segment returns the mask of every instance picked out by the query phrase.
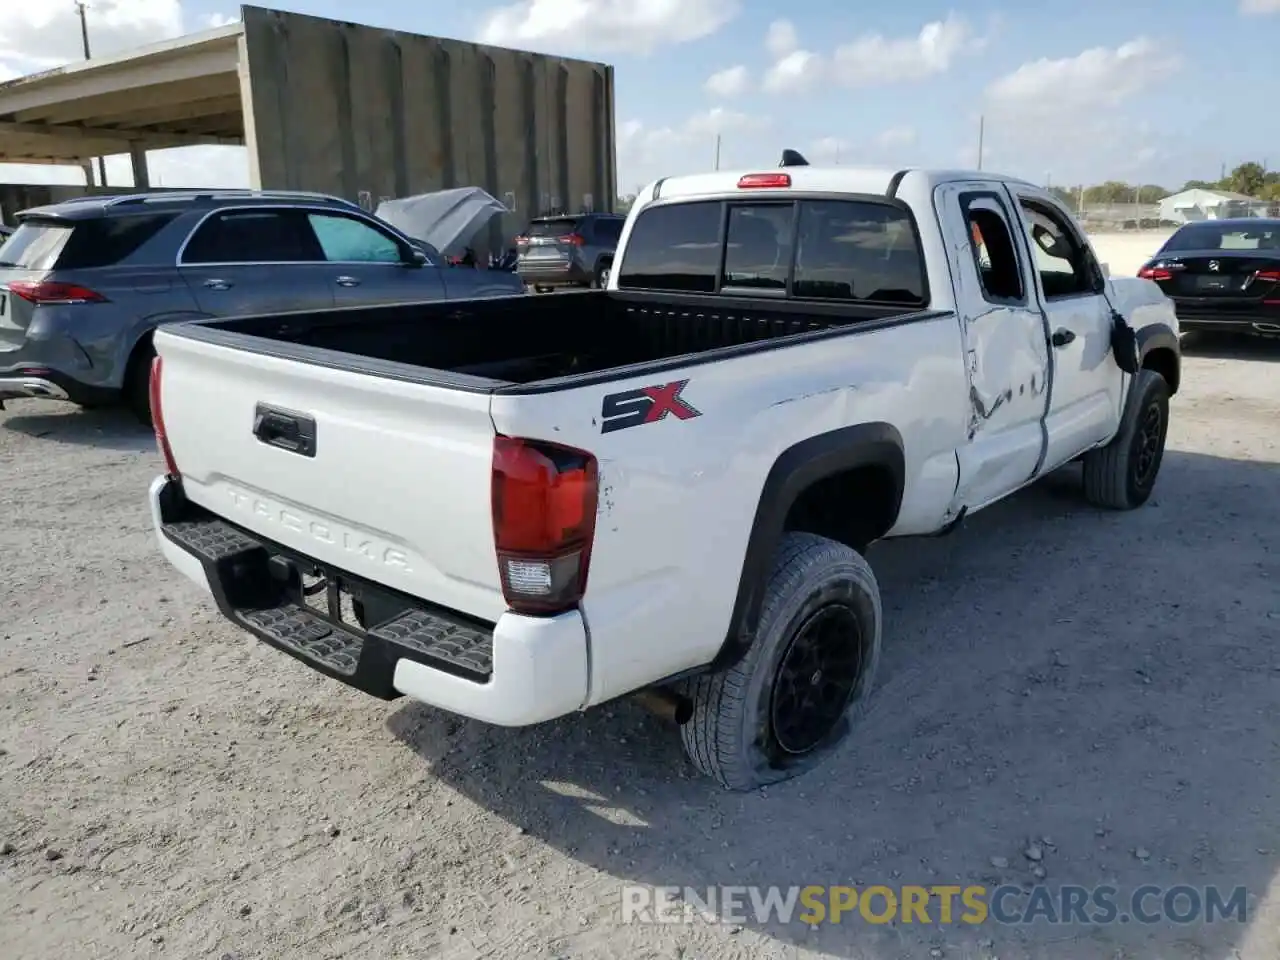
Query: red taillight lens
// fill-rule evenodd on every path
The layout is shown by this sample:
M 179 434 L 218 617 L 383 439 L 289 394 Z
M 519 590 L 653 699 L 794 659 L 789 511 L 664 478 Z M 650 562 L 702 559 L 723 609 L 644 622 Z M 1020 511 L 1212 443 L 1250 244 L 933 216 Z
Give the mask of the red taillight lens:
M 593 454 L 551 443 L 498 436 L 494 441 L 491 490 L 494 537 L 504 598 L 513 612 L 546 616 L 576 607 L 585 592 L 598 502 L 598 464 Z
M 180 479 L 180 473 L 167 437 L 161 400 L 163 360 L 158 355 L 152 362 L 149 384 L 149 398 L 153 427 L 159 451 L 163 458 L 167 475 L 174 480 Z
M 1167 269 L 1148 267 L 1142 267 L 1138 273 L 1138 277 L 1158 281 L 1165 281 L 1173 279 L 1173 273 Z
M 558 238 L 558 242 L 575 246 L 581 246 L 585 244 L 585 238 L 578 234 L 572 233 Z
M 1259 270 L 1256 274 L 1256 279 L 1261 281 L 1276 282 L 1280 282 L 1280 269 L 1276 270 Z
M 56 282 L 15 280 L 8 283 L 8 288 L 11 293 L 35 304 L 66 304 L 106 302 L 106 298 L 95 291 L 80 285 Z
M 742 189 L 773 188 L 787 188 L 791 186 L 791 179 L 788 173 L 759 173 L 743 175 L 739 180 L 737 186 Z

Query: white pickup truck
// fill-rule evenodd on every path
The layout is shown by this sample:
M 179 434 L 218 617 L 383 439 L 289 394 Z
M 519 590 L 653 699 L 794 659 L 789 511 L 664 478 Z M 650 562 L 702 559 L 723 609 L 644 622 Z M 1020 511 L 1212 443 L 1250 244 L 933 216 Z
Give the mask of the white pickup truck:
M 241 628 L 326 675 L 388 700 L 401 695 L 496 725 L 530 725 L 632 694 L 678 723 L 691 762 L 730 789 L 747 789 L 795 775 L 831 753 L 869 697 L 881 648 L 881 599 L 865 550 L 880 538 L 935 535 L 1072 460 L 1083 459 L 1083 495 L 1103 508 L 1134 509 L 1148 500 L 1160 466 L 1181 357 L 1172 303 L 1147 279 L 1109 279 L 1077 225 L 1053 195 L 1029 183 L 984 173 L 811 167 L 796 158 L 776 170 L 666 178 L 646 187 L 627 218 L 607 290 L 552 296 L 368 307 L 194 322 L 158 331 L 151 400 L 166 472 L 150 490 L 161 550 Z

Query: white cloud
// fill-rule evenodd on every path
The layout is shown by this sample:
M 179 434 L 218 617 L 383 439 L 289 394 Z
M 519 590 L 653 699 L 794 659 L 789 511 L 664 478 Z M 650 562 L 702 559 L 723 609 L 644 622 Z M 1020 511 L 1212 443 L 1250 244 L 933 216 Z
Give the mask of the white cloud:
M 742 65 L 736 65 L 712 74 L 705 83 L 705 90 L 711 95 L 722 99 L 740 96 L 748 90 L 750 85 L 750 80 L 747 68 Z
M 918 81 L 946 72 L 960 56 L 981 48 L 984 42 L 963 19 L 952 15 L 943 20 L 926 23 L 916 35 L 891 38 L 878 34 L 865 34 L 837 47 L 827 55 L 803 48 L 793 24 L 786 20 L 774 21 L 768 28 L 765 45 L 772 59 L 762 82 L 763 88 L 773 93 L 796 93 L 810 89 L 827 80 L 849 88 L 858 88 Z
M 1016 158 L 1021 170 L 1007 170 L 1037 180 L 1050 170 L 1058 182 L 1073 179 L 1098 180 L 1123 173 L 1141 175 L 1137 167 L 1153 163 L 1156 135 L 1150 126 L 1127 115 L 1126 108 L 1137 101 L 1140 95 L 1163 81 L 1180 66 L 1178 54 L 1150 39 L 1140 37 L 1113 47 L 1093 47 L 1072 57 L 1029 61 L 989 85 L 985 94 L 986 136 L 983 165 L 990 168 L 992 157 Z
M 1147 38 L 1137 38 L 1113 48 L 1095 46 L 1069 58 L 1053 59 L 1043 58 L 1025 63 L 1012 72 L 994 81 L 986 90 L 988 102 L 995 113 L 1024 119 L 1049 119 L 1057 123 L 1067 117 L 1079 119 L 1120 105 L 1164 78 L 1178 66 L 1177 56 Z
M 603 52 L 647 54 L 661 47 L 693 41 L 713 34 L 735 17 L 740 9 L 740 0 L 520 0 L 492 11 L 483 18 L 479 32 L 479 42 L 559 53 Z
M 773 64 L 766 72 L 762 85 L 765 90 L 774 93 L 795 93 L 802 92 L 814 86 L 821 77 L 824 67 L 824 62 L 820 56 L 808 50 L 795 50 Z
M 720 137 L 720 167 L 730 168 L 763 162 L 769 148 L 760 135 L 770 129 L 770 119 L 763 117 L 717 107 L 690 116 L 676 126 L 650 127 L 635 119 L 619 124 L 618 139 L 619 191 L 625 193 L 632 192 L 639 186 L 659 177 L 709 171 L 715 168 L 716 138 Z M 776 166 L 776 159 L 769 166 Z
M 766 48 L 775 60 L 781 59 L 798 49 L 799 45 L 798 37 L 794 26 L 790 21 L 783 19 L 774 21 L 769 25 L 766 35 Z
M 1239 10 L 1242 15 L 1262 15 L 1280 13 L 1280 0 L 1240 0 Z
M 914 36 L 887 38 L 880 34 L 867 34 L 837 48 L 832 58 L 832 71 L 836 80 L 847 87 L 867 87 L 915 81 L 946 72 L 963 53 L 980 48 L 982 44 L 964 19 L 951 15 L 945 20 L 929 22 Z
M 205 15 L 200 20 L 200 24 L 202 28 L 211 29 L 230 25 L 239 22 L 239 16 L 226 14 L 214 13 Z
M 824 63 L 818 54 L 802 48 L 794 25 L 789 20 L 781 19 L 772 22 L 766 31 L 765 46 L 772 61 L 762 80 L 762 88 L 773 93 L 798 93 L 812 87 L 822 74 Z
M 83 59 L 81 35 L 76 10 L 70 2 L 44 5 L 0 0 L 0 81 Z M 233 22 L 233 18 L 212 14 L 185 21 L 180 0 L 94 0 L 87 12 L 91 44 L 95 56 L 115 54 L 139 46 L 178 36 L 190 29 L 205 29 Z M 247 160 L 243 147 L 193 147 L 153 152 L 148 157 L 153 186 L 244 186 L 248 179 Z M 0 164 L 0 181 L 61 184 L 83 184 L 82 170 L 74 166 Z M 131 165 L 127 157 L 107 158 L 108 183 L 124 186 L 131 183 Z

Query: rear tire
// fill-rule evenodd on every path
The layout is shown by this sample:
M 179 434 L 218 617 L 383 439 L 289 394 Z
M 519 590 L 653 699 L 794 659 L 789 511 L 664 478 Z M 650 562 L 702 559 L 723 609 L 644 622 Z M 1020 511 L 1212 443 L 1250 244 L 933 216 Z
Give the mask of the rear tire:
M 610 264 L 602 263 L 596 267 L 593 278 L 592 289 L 603 289 L 607 286 L 610 270 Z
M 1119 432 L 1107 446 L 1088 452 L 1083 459 L 1084 497 L 1094 505 L 1110 509 L 1131 510 L 1143 505 L 1150 497 L 1161 466 L 1167 436 L 1169 407 L 1169 387 L 1166 381 L 1154 371 L 1142 369 L 1134 378 L 1131 388 L 1133 394 Z
M 776 556 L 762 603 L 758 629 L 745 655 L 731 668 L 685 681 L 684 692 L 693 704 L 693 717 L 680 729 L 685 751 L 697 768 L 730 790 L 747 790 L 792 778 L 816 766 L 843 741 L 865 706 L 875 676 L 881 649 L 881 602 L 875 576 L 864 558 L 847 546 L 811 533 L 787 533 Z
M 150 339 L 136 346 L 128 364 L 122 390 L 122 397 L 126 406 L 143 425 L 148 427 L 153 426 L 150 403 L 150 376 L 152 361 L 156 355 Z

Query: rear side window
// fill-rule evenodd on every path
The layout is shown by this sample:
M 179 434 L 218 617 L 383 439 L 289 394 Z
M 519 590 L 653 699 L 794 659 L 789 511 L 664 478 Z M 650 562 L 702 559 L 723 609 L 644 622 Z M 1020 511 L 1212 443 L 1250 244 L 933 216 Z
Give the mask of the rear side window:
M 303 212 L 298 210 L 239 210 L 215 213 L 203 222 L 189 240 L 181 258 L 182 264 L 246 264 L 320 262 L 326 258 Z
M 146 214 L 106 217 L 76 222 L 73 232 L 57 262 L 58 269 L 80 269 L 113 266 L 130 257 L 175 218 L 175 214 Z
M 573 233 L 577 228 L 577 218 L 564 218 L 532 222 L 525 236 L 543 238 L 555 238 Z
M 623 288 L 702 293 L 715 293 L 721 253 L 720 230 L 721 204 L 712 202 L 695 202 L 651 207 L 640 214 L 632 227 L 619 275 L 619 286 Z
M 72 226 L 44 221 L 29 220 L 21 224 L 0 248 L 0 266 L 9 266 L 35 270 L 51 270 L 68 241 L 73 230 Z

